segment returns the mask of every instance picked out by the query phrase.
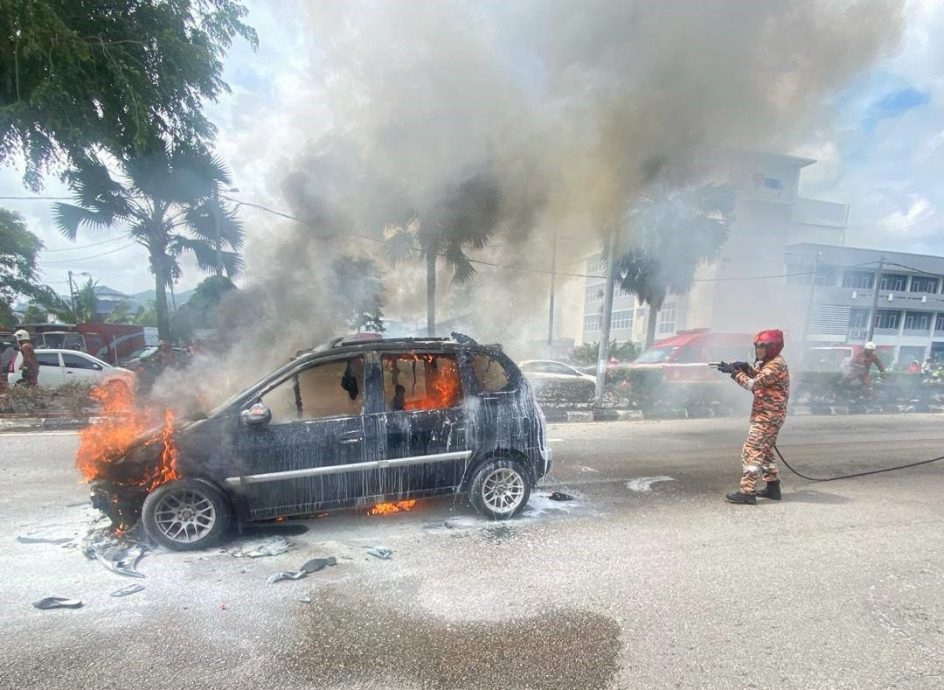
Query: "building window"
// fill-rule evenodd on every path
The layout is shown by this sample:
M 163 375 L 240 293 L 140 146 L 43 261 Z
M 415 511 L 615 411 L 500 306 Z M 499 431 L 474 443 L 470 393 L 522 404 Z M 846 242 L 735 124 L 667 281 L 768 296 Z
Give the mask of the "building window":
M 924 293 L 933 294 L 937 293 L 939 283 L 938 278 L 921 276 L 912 276 L 910 290 L 910 292 L 917 293 Z
M 906 312 L 905 318 L 904 329 L 908 330 L 928 332 L 931 324 L 931 314 L 926 312 Z
M 584 331 L 587 333 L 599 332 L 601 325 L 601 314 L 590 314 L 584 316 Z
M 897 330 L 899 326 L 901 312 L 890 310 L 877 310 L 874 321 L 874 327 L 877 329 L 893 329 Z
M 902 274 L 882 274 L 879 288 L 880 290 L 897 291 L 901 292 L 906 290 L 907 276 Z
M 589 304 L 602 303 L 603 299 L 604 288 L 598 284 L 594 286 L 588 286 L 586 293 L 586 302 Z
M 612 312 L 611 329 L 616 330 L 623 330 L 632 329 L 633 325 L 633 310 L 620 310 Z
M 935 325 L 935 332 L 944 332 L 944 313 L 937 314 Z
M 865 289 L 869 290 L 873 288 L 874 282 L 874 273 L 862 271 L 845 271 L 843 275 L 842 287 L 846 288 L 861 289 Z
M 615 297 L 628 297 L 632 296 L 632 293 L 626 290 L 619 285 L 616 285 L 614 293 Z
M 866 329 L 868 325 L 869 310 L 863 309 L 853 309 L 850 311 L 849 322 L 849 329 Z
M 659 311 L 657 319 L 657 334 L 674 333 L 675 329 L 676 315 L 676 308 L 674 304 L 666 305 Z
M 587 259 L 587 273 L 593 276 L 604 276 L 606 272 L 607 263 L 602 254 L 598 254 Z

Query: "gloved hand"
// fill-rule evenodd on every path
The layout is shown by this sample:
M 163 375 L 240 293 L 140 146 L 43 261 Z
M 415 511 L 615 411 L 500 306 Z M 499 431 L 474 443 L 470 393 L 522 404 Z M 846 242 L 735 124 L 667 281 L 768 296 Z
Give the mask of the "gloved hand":
M 750 365 L 746 362 L 741 361 L 737 361 L 730 364 L 732 368 L 732 372 L 742 372 L 749 375 L 750 371 Z
M 735 371 L 733 364 L 727 363 L 723 361 L 718 363 L 717 370 L 723 373 L 729 374 L 733 374 Z

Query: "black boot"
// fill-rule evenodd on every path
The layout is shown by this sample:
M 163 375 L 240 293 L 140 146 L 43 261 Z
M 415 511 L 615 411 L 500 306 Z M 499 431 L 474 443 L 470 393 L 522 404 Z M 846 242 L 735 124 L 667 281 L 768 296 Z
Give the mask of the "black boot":
M 739 491 L 728 493 L 725 497 L 731 503 L 752 505 L 756 504 L 756 497 L 752 494 L 745 494 Z
M 765 488 L 757 492 L 758 497 L 774 500 L 781 500 L 780 480 L 769 482 L 767 482 Z

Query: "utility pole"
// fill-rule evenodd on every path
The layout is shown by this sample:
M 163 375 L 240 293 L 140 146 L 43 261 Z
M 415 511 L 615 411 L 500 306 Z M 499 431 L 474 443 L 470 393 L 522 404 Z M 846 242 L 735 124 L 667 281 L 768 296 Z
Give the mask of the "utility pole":
M 595 399 L 595 404 L 601 407 L 605 383 L 609 354 L 609 347 L 615 279 L 616 229 L 612 229 L 608 238 L 606 280 L 604 292 L 603 312 L 601 318 L 601 338 L 599 345 L 596 376 Z
M 885 258 L 883 254 L 880 258 L 878 269 L 875 276 L 875 280 L 873 298 L 870 314 L 868 330 L 867 341 L 872 341 L 874 335 L 875 321 L 877 314 L 877 306 L 879 294 L 879 289 Z
M 810 290 L 806 314 L 806 319 L 804 329 L 804 335 L 803 342 L 805 348 L 808 344 L 809 332 L 810 327 L 811 315 L 815 289 L 815 284 L 817 276 L 819 259 L 823 252 L 816 252 L 814 256 Z
M 555 307 L 555 289 L 556 267 L 557 239 L 556 229 L 552 237 L 552 251 L 550 277 L 549 312 L 548 339 L 548 346 L 552 348 L 553 344 L 554 313 Z
M 73 284 L 73 278 L 72 280 L 73 272 L 70 270 L 68 270 L 68 279 L 70 290 L 70 297 L 73 319 L 78 320 L 76 312 L 75 295 Z

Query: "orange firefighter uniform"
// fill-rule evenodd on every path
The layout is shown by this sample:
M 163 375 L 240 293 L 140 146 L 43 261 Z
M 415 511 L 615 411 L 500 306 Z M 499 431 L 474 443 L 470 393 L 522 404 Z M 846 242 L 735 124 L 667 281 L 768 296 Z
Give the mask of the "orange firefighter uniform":
M 745 370 L 734 372 L 733 377 L 738 384 L 753 394 L 753 401 L 747 438 L 742 449 L 742 475 L 739 487 L 739 494 L 728 495 L 727 499 L 737 502 L 753 503 L 757 490 L 757 481 L 762 478 L 767 482 L 767 488 L 759 495 L 770 498 L 779 498 L 779 470 L 774 458 L 774 448 L 778 434 L 786 418 L 790 384 L 788 366 L 780 353 L 783 346 L 783 336 L 780 330 L 760 332 L 754 339 L 755 347 L 765 346 L 764 358 Z

